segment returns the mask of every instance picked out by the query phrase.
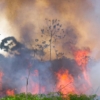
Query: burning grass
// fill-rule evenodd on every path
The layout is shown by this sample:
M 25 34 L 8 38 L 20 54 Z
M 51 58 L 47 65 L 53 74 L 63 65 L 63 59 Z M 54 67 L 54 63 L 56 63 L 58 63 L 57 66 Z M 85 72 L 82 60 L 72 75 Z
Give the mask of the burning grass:
M 70 94 L 64 95 L 60 93 L 55 93 L 43 94 L 37 95 L 39 94 L 33 95 L 30 93 L 27 94 L 27 95 L 24 93 L 20 93 L 22 94 L 17 94 L 13 96 L 7 96 L 3 98 L 0 99 L 3 100 L 99 100 L 97 99 L 96 99 L 96 95 L 92 95 L 88 96 L 83 94 L 79 95 L 75 94 Z

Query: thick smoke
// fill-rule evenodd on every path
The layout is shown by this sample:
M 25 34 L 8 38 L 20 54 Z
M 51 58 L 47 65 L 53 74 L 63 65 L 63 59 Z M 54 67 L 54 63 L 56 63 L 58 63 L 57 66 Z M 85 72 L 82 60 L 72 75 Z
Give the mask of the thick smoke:
M 76 69 L 75 65 L 76 66 L 77 66 L 73 60 L 70 59 L 73 59 L 72 51 L 76 50 L 76 48 L 83 49 L 81 48 L 87 47 L 91 49 L 91 57 L 96 58 L 100 58 L 99 51 L 100 53 L 99 44 L 99 40 L 100 22 L 99 24 L 100 19 L 99 6 L 100 2 L 99 0 L 95 0 L 95 2 L 92 0 L 29 0 L 0 0 L 0 35 L 0 41 L 6 37 L 10 36 L 14 36 L 20 43 L 21 44 L 20 48 L 15 48 L 12 52 L 12 49 L 9 49 L 9 55 L 13 55 L 11 56 L 3 57 L 4 51 L 3 53 L 1 52 L 0 58 L 1 63 L 0 66 L 4 72 L 5 73 L 10 77 L 14 87 L 18 87 L 19 84 L 25 84 L 23 83 L 17 83 L 17 81 L 22 74 L 20 73 L 25 73 L 26 69 L 28 65 L 28 62 L 26 62 L 27 56 L 29 60 L 29 58 L 33 58 L 36 47 L 35 50 L 33 46 L 34 42 L 34 39 L 40 38 L 38 39 L 41 40 L 40 33 L 41 30 L 46 24 L 44 20 L 45 18 L 52 19 L 60 19 L 60 20 L 67 35 L 67 39 L 66 37 L 67 42 L 64 40 L 59 43 L 59 45 L 55 44 L 56 45 L 58 50 L 61 51 L 64 49 L 64 52 L 67 58 L 63 58 L 63 63 L 61 59 L 62 64 L 58 64 L 63 66 L 69 70 L 70 74 L 73 76 L 77 77 L 76 73 L 74 73 L 73 70 L 74 69 L 75 69 L 79 75 L 80 69 Z M 48 71 L 50 64 L 53 65 L 49 62 L 51 61 L 46 61 L 46 64 L 42 64 L 41 61 L 36 60 L 36 65 L 32 64 L 35 66 L 42 72 L 42 70 L 46 70 L 52 79 L 53 74 L 52 72 L 52 76 L 50 71 Z M 46 56 L 45 51 L 38 50 L 38 57 L 39 59 L 41 55 L 46 57 L 44 59 L 47 59 L 48 55 Z M 70 62 L 69 66 L 73 66 L 74 67 L 73 69 L 65 66 Z M 57 61 L 57 63 L 60 61 L 53 60 L 53 64 L 54 66 Z M 57 70 L 58 65 L 54 68 L 54 72 L 58 71 Z M 44 75 L 40 77 L 44 78 L 42 79 L 47 79 L 46 75 Z M 47 82 L 43 83 L 41 79 L 41 85 L 46 85 Z M 94 75 L 94 71 L 91 71 L 91 74 Z M 52 85 L 56 84 L 53 81 Z M 15 72 L 15 74 L 13 77 L 13 72 Z M 12 85 L 8 87 L 14 88 L 12 86 Z M 10 76 L 7 74 L 12 73 Z M 55 55 L 54 51 L 52 55 Z M 49 90 L 49 86 L 47 90 L 48 92 Z M 34 62 L 34 59 L 31 61 Z M 8 63 L 6 65 L 5 61 L 6 62 Z M 90 63 L 89 61 L 89 65 L 91 65 Z M 45 38 L 48 39 L 48 37 Z M 91 68 L 91 66 L 88 67 Z M 64 63 L 67 62 L 66 64 Z M 45 68 L 43 67 L 46 66 Z
M 54 19 L 60 19 L 63 26 L 65 29 L 68 24 L 67 22 L 69 22 L 73 25 L 74 29 L 78 31 L 80 35 L 79 37 L 79 41 L 77 42 L 77 46 L 81 48 L 82 47 L 84 47 L 84 45 L 88 46 L 91 48 L 95 45 L 91 45 L 91 41 L 92 42 L 90 37 L 88 38 L 91 32 L 90 33 L 91 29 L 90 26 L 94 24 L 92 20 L 93 20 L 91 16 L 92 16 L 92 11 L 94 10 L 94 6 L 91 1 L 87 0 L 82 1 L 78 0 L 61 0 L 63 1 L 58 0 L 52 1 L 54 0 L 38 0 L 40 1 L 34 0 L 29 1 L 27 0 L 23 1 L 17 0 L 18 1 L 14 0 L 13 2 L 10 0 L 6 0 L 8 1 L 2 1 L 1 4 L 5 6 L 2 7 L 3 10 L 4 8 L 4 15 L 10 23 L 17 31 L 17 33 L 15 33 L 15 30 L 11 29 L 14 31 L 12 32 L 14 36 L 16 34 L 17 39 L 21 41 L 21 40 L 23 36 L 24 35 L 22 31 L 24 27 L 29 26 L 27 27 L 31 27 L 31 33 L 27 33 L 30 34 L 31 34 L 32 37 L 40 37 L 35 33 L 40 33 L 40 29 L 45 25 L 45 21 L 44 20 L 45 18 Z M 89 42 L 88 43 L 88 44 L 85 43 Z M 94 11 L 93 13 L 95 13 Z
M 4 51 L 10 52 L 10 56 L 12 54 L 13 56 L 4 57 L 3 55 L 0 55 L 0 71 L 4 72 L 3 73 L 2 84 L 1 92 L 1 96 L 5 95 L 7 89 L 15 89 L 15 93 L 25 92 L 26 78 L 24 78 L 28 76 L 27 70 L 28 72 L 30 66 L 31 68 L 29 83 L 29 92 L 34 93 L 46 93 L 54 91 L 57 91 L 52 89 L 57 87 L 56 86 L 56 85 L 58 81 L 55 73 L 56 73 L 61 69 L 66 70 L 66 69 L 68 70 L 70 75 L 72 75 L 77 81 L 79 74 L 80 76 L 82 72 L 75 61 L 75 60 L 64 57 L 60 59 L 56 59 L 51 62 L 49 61 L 41 61 L 37 59 L 36 59 L 31 55 L 34 54 L 34 50 L 29 49 L 24 45 L 20 43 L 13 37 L 8 37 L 4 39 L 3 38 L 1 45 L 1 49 L 6 50 Z M 40 85 L 41 87 L 45 87 L 45 91 L 43 92 L 41 89 L 39 90 Z M 21 90 L 21 89 L 24 85 L 24 90 Z M 33 81 L 35 83 L 30 83 Z M 79 83 L 77 83 L 81 85 L 83 84 Z M 13 52 L 16 51 L 17 53 Z M 35 73 L 37 72 L 38 70 L 38 73 Z M 35 85 L 38 84 L 38 86 Z M 6 46 L 5 44 L 6 42 Z M 13 45 L 14 44 L 16 45 Z M 37 75 L 38 74 L 38 77 Z M 38 88 L 35 88 L 36 87 Z
M 41 28 L 43 28 L 45 24 L 44 18 L 55 19 L 60 19 L 64 29 L 66 29 L 66 25 L 67 27 L 70 22 L 72 24 L 75 30 L 77 30 L 80 35 L 78 35 L 79 39 L 76 45 L 80 48 L 84 47 L 84 46 L 88 47 L 92 49 L 95 47 L 97 47 L 96 45 L 98 42 L 98 40 L 94 42 L 93 40 L 95 39 L 94 35 L 99 33 L 99 28 L 95 27 L 99 19 L 95 17 L 99 15 L 95 11 L 95 9 L 98 9 L 95 6 L 94 2 L 93 2 L 89 0 L 68 0 L 54 0 L 56 1 L 50 0 L 38 0 L 40 1 L 34 0 L 29 1 L 27 0 L 23 1 L 17 0 L 18 1 L 14 0 L 13 2 L 10 0 L 6 0 L 8 1 L 3 1 L 2 0 L 1 5 L 5 5 L 0 7 L 4 10 L 3 11 L 4 15 L 10 23 L 10 24 L 15 30 L 12 29 L 11 35 L 12 33 L 15 37 L 15 33 L 17 38 L 17 39 L 21 41 L 24 34 L 26 34 L 24 31 L 24 33 L 22 32 L 23 28 L 28 26 L 28 29 L 30 26 L 31 30 L 31 34 L 29 31 L 30 36 L 33 36 L 30 38 L 34 38 L 41 37 L 37 34 L 40 33 Z M 96 21 L 96 23 L 94 19 L 98 20 Z M 96 2 L 98 2 L 97 0 Z M 16 31 L 18 32 L 15 32 Z

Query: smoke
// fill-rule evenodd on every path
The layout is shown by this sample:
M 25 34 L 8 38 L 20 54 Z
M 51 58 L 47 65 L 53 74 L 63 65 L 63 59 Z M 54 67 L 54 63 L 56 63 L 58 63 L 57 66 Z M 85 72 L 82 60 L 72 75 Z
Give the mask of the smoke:
M 61 0 L 63 1 L 58 0 L 52 1 L 54 0 L 38 0 L 40 1 L 34 0 L 29 1 L 27 0 L 23 1 L 17 0 L 18 1 L 14 0 L 13 2 L 10 0 L 6 0 L 8 1 L 2 1 L 1 4 L 6 6 L 3 6 L 2 9 L 4 9 L 4 17 L 5 15 L 7 19 L 10 24 L 13 27 L 17 30 L 17 32 L 16 34 L 14 29 L 13 31 L 13 28 L 11 33 L 15 36 L 15 33 L 18 40 L 22 41 L 23 36 L 26 34 L 30 34 L 32 41 L 32 38 L 41 37 L 35 33 L 40 33 L 41 27 L 42 29 L 45 24 L 44 18 L 53 19 L 57 19 L 61 20 L 61 24 L 62 24 L 64 29 L 66 30 L 66 25 L 67 27 L 70 22 L 74 28 L 80 34 L 79 37 L 78 35 L 79 39 L 76 44 L 79 48 L 85 47 L 84 46 L 84 45 L 89 47 L 91 48 L 94 46 L 92 45 L 91 47 L 91 39 L 88 38 L 91 36 L 89 36 L 91 32 L 89 32 L 89 29 L 91 29 L 91 27 L 89 28 L 90 25 L 95 23 L 92 23 L 93 21 L 90 22 L 91 19 L 92 21 L 92 17 L 89 17 L 93 14 L 92 11 L 94 10 L 94 6 L 92 2 L 88 0 L 81 1 L 79 0 Z M 30 32 L 23 32 L 21 31 L 25 28 L 23 27 L 28 27 L 29 30 L 26 30 Z M 31 29 L 31 34 L 30 31 L 29 26 Z M 88 43 L 88 44 L 85 43 L 89 42 Z
M 23 1 L 17 0 L 18 1 L 14 0 L 13 2 L 10 0 L 6 0 L 8 1 L 1 1 L 1 5 L 5 5 L 0 7 L 3 9 L 4 9 L 3 15 L 5 16 L 8 22 L 15 30 L 13 28 L 11 34 L 11 35 L 15 36 L 16 33 L 16 38 L 22 42 L 24 40 L 22 40 L 25 34 L 30 34 L 31 38 L 30 40 L 33 40 L 35 38 L 39 37 L 39 39 L 41 39 L 38 33 L 40 33 L 40 31 L 45 25 L 46 24 L 44 20 L 45 18 L 52 19 L 56 19 L 56 18 L 60 20 L 62 25 L 65 30 L 69 23 L 72 25 L 75 30 L 79 35 L 77 36 L 78 38 L 78 40 L 76 44 L 78 48 L 83 48 L 84 46 L 88 47 L 92 49 L 96 46 L 97 42 L 98 41 L 92 41 L 96 39 L 94 39 L 94 35 L 99 32 L 99 31 L 100 30 L 93 25 L 100 21 L 96 21 L 95 23 L 95 19 L 97 20 L 96 15 L 97 17 L 97 12 L 96 14 L 95 9 L 97 9 L 94 3 L 95 2 L 93 2 L 89 0 L 79 1 L 81 0 L 61 0 L 63 1 L 58 0 L 52 1 L 54 0 L 38 0 L 40 1 L 34 0 L 29 1 L 27 0 Z M 26 27 L 28 28 L 27 33 L 22 31 Z M 32 41 L 31 45 L 34 42 Z M 17 32 L 15 32 L 16 29 Z M 31 30 L 31 34 L 30 32 Z
M 91 57 L 95 59 L 99 59 L 100 57 L 99 52 L 100 54 L 99 44 L 100 18 L 99 7 L 100 1 L 98 0 L 92 1 L 94 0 L 29 0 L 0 0 L 0 41 L 6 37 L 10 36 L 14 36 L 23 46 L 19 48 L 16 49 L 16 52 L 13 52 L 14 57 L 12 57 L 8 60 L 9 55 L 11 55 L 12 51 L 10 52 L 9 50 L 8 54 L 5 54 L 6 52 L 0 50 L 1 56 L 1 60 L 2 62 L 3 60 L 3 64 L 5 63 L 4 61 L 8 61 L 8 64 L 2 65 L 2 63 L 0 66 L 6 66 L 4 70 L 5 72 L 6 68 L 8 70 L 7 74 L 12 72 L 12 73 L 17 71 L 14 70 L 18 70 L 18 73 L 15 74 L 14 78 L 16 77 L 17 80 L 19 76 L 20 78 L 21 76 L 20 72 L 21 73 L 26 73 L 23 71 L 25 71 L 23 67 L 21 66 L 25 66 L 25 69 L 28 65 L 29 64 L 23 65 L 23 63 L 25 63 L 24 59 L 28 57 L 28 58 L 32 58 L 34 54 L 33 51 L 34 50 L 33 44 L 35 44 L 34 40 L 38 38 L 41 44 L 42 38 L 40 37 L 41 29 L 46 26 L 45 18 L 52 19 L 59 19 L 64 29 L 66 34 L 67 34 L 65 40 L 62 40 L 55 44 L 57 48 L 55 48 L 61 52 L 63 50 L 65 56 L 69 58 L 69 59 L 73 59 L 73 56 L 71 52 L 77 48 L 82 49 L 86 47 L 90 48 L 91 52 Z M 45 74 L 49 74 L 52 79 L 52 77 L 51 73 L 48 69 L 51 63 L 49 62 L 44 65 L 37 61 L 37 63 L 35 66 L 39 67 L 40 72 L 42 72 L 42 70 L 46 70 L 48 72 Z M 39 56 L 39 59 L 41 55 L 45 56 L 44 60 L 45 59 L 47 60 L 49 54 L 48 53 L 48 48 L 45 52 L 44 50 L 41 54 L 41 50 L 37 52 Z M 98 70 L 99 63 L 98 62 L 97 66 L 91 67 L 89 64 L 90 71 L 90 75 L 91 77 L 95 75 L 94 68 Z M 64 69 L 69 69 L 69 73 L 71 74 L 73 73 L 74 75 L 71 76 L 77 76 L 76 74 L 76 70 L 75 73 L 70 68 L 66 68 Z M 99 85 L 99 82 L 93 80 L 95 78 L 91 78 L 92 82 L 97 82 Z M 50 82 L 42 82 L 41 85 L 47 85 L 45 84 Z M 46 75 L 42 75 L 43 79 L 47 79 Z M 52 51 L 53 55 L 53 59 L 55 54 L 55 53 L 56 52 Z M 55 68 L 56 71 L 59 65 L 57 64 Z M 14 79 L 15 83 L 12 84 L 17 84 L 18 87 L 17 81 Z M 75 63 L 71 66 L 74 66 L 75 68 L 72 69 L 76 69 L 75 65 Z M 72 62 L 66 58 L 68 60 L 64 60 L 72 63 Z M 67 62 L 64 66 L 63 64 L 64 67 L 67 66 Z M 49 87 L 47 87 L 48 89 L 46 90 L 50 91 Z M 44 38 L 49 40 L 49 37 Z M 2 55 L 6 55 L 7 58 L 6 58 Z M 55 85 L 54 81 L 52 84 Z M 58 61 L 56 61 L 53 63 L 57 62 L 58 64 Z M 80 72 L 78 68 L 78 73 L 79 72 Z M 8 76 L 11 77 L 14 75 Z M 23 68 L 19 70 L 19 68 Z M 47 52 L 47 54 L 44 53 Z M 91 62 L 88 63 L 90 64 Z M 62 66 L 61 64 L 60 67 Z
M 1 45 L 1 49 L 3 49 L 7 51 L 8 53 L 10 50 L 10 55 L 13 54 L 13 56 L 4 57 L 3 55 L 0 55 L 0 73 L 2 70 L 3 75 L 1 87 L 1 93 L 0 95 L 2 96 L 6 94 L 6 90 L 11 89 L 15 89 L 15 93 L 25 92 L 26 82 L 26 78 L 28 75 L 29 66 L 31 69 L 29 81 L 29 88 L 28 92 L 35 93 L 46 93 L 54 91 L 58 91 L 53 89 L 57 87 L 56 86 L 58 81 L 55 73 L 59 73 L 57 72 L 61 69 L 66 70 L 68 70 L 70 75 L 73 77 L 74 77 L 75 81 L 78 80 L 78 76 L 81 75 L 82 72 L 75 61 L 75 60 L 64 57 L 64 58 L 53 60 L 52 62 L 48 61 L 43 62 L 35 58 L 31 55 L 34 54 L 34 50 L 29 49 L 20 43 L 13 37 L 10 37 L 3 39 Z M 83 85 L 80 82 L 77 84 Z M 11 44 L 10 43 L 15 43 L 15 45 Z M 13 45 L 11 48 L 8 46 Z M 9 44 L 5 44 L 7 45 L 4 44 L 8 42 Z M 18 53 L 13 53 L 15 51 Z M 42 88 L 44 88 L 44 92 L 43 90 Z M 75 83 L 72 84 L 76 84 L 76 81 Z M 84 78 L 83 80 L 85 81 Z

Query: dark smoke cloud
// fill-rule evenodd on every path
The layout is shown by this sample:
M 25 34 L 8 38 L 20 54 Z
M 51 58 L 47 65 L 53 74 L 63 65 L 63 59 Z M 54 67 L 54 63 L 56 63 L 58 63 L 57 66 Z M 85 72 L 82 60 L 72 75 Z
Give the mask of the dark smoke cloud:
M 83 30 L 81 28 L 87 25 L 84 25 L 88 17 L 88 13 L 90 13 L 93 9 L 93 4 L 88 0 L 35 0 L 27 1 L 29 0 L 22 1 L 18 0 L 10 1 L 12 0 L 9 0 L 5 1 L 6 6 L 5 9 L 5 13 L 8 19 L 12 26 L 15 25 L 14 27 L 18 30 L 18 34 L 16 36 L 18 35 L 21 38 L 18 40 L 22 40 L 23 37 L 25 37 L 25 34 L 29 34 L 31 38 L 31 40 L 36 37 L 37 37 L 41 38 L 36 34 L 40 33 L 41 27 L 45 25 L 44 19 L 47 18 L 52 19 L 56 18 L 60 19 L 62 24 L 66 31 L 66 25 L 68 24 L 67 22 L 71 23 L 73 25 L 74 29 L 78 31 L 80 35 L 81 36 L 77 36 L 81 39 L 77 42 L 78 47 L 82 47 L 84 43 L 85 39 L 86 38 L 82 38 L 87 36 L 87 34 L 85 32 L 83 35 Z M 29 32 L 25 32 L 26 29 Z M 26 28 L 25 30 L 23 29 Z M 32 42 L 33 44 L 33 41 Z
M 31 45 L 32 42 L 33 44 L 33 38 L 35 37 L 34 26 L 34 25 L 29 23 L 28 25 L 28 22 L 25 26 L 21 27 L 20 33 L 22 34 L 21 38 L 21 42 L 27 44 L 25 43 L 29 43 L 26 45 Z
M 15 27 L 18 30 L 18 34 L 17 33 L 16 37 L 19 36 L 20 39 L 18 40 L 22 40 L 22 38 L 26 36 L 23 35 L 28 34 L 29 34 L 32 41 L 32 37 L 36 37 L 38 36 L 40 38 L 37 34 L 40 33 L 41 28 L 44 24 L 45 25 L 44 19 L 47 18 L 53 19 L 56 18 L 60 19 L 62 24 L 63 24 L 63 26 L 66 30 L 66 26 L 67 22 L 69 22 L 73 25 L 74 29 L 78 31 L 81 37 L 79 37 L 80 39 L 77 43 L 78 46 L 81 47 L 83 46 L 85 39 L 86 38 L 82 38 L 87 36 L 87 34 L 85 32 L 83 35 L 83 30 L 81 29 L 84 25 L 85 27 L 84 23 L 87 22 L 88 14 L 89 13 L 93 10 L 93 4 L 88 0 L 29 0 L 31 1 L 26 0 L 22 0 L 22 1 L 19 0 L 15 1 L 17 0 L 10 1 L 12 0 L 7 0 L 4 2 L 6 6 L 5 7 L 5 13 L 7 18 L 11 25 Z M 25 27 L 27 27 L 28 30 L 31 31 L 31 33 L 29 32 L 28 33 L 22 32 Z M 14 36 L 16 35 L 13 32 Z M 31 34 L 32 33 L 33 31 L 33 34 Z M 33 29 L 32 27 L 33 25 Z
M 37 59 L 32 56 L 31 56 L 34 52 L 30 49 L 29 49 L 22 45 L 19 47 L 17 44 L 19 44 L 15 38 L 13 37 L 9 37 L 5 40 L 14 39 L 16 42 L 16 44 L 13 48 L 17 47 L 15 48 L 17 49 L 12 49 L 11 52 L 14 52 L 15 50 L 19 52 L 19 54 L 14 54 L 13 56 L 5 57 L 2 55 L 0 55 L 0 72 L 1 70 L 4 74 L 2 84 L 1 96 L 5 95 L 7 89 L 16 89 L 14 88 L 18 89 L 14 91 L 17 93 L 19 93 L 22 86 L 25 86 L 26 82 L 26 80 L 21 80 L 21 78 L 26 77 L 27 77 L 27 70 L 31 62 L 31 74 L 30 78 L 35 82 L 39 84 L 40 86 L 44 86 L 46 89 L 45 93 L 46 92 L 48 92 L 53 91 L 53 87 L 55 86 L 58 81 L 56 75 L 57 72 L 62 69 L 64 70 L 68 70 L 70 75 L 72 75 L 73 76 L 75 80 L 74 81 L 78 80 L 78 76 L 81 76 L 82 70 L 78 66 L 74 59 L 70 59 L 65 57 L 58 59 L 53 60 L 52 62 L 48 61 L 41 61 Z M 35 78 L 35 77 L 31 75 L 34 74 L 34 70 L 38 70 L 39 72 L 39 77 Z M 32 89 L 30 81 L 29 82 L 29 91 L 32 92 Z M 80 83 L 80 82 L 78 84 L 82 85 Z M 3 44 L 2 46 L 4 46 Z M 9 53 L 9 50 L 8 51 Z M 83 78 L 82 79 L 83 81 Z

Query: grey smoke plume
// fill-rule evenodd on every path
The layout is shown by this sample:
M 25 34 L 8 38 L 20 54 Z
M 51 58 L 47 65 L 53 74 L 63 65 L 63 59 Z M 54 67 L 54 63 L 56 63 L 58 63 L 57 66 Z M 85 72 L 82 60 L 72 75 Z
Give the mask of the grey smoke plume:
M 5 57 L 2 55 L 0 55 L 0 69 L 4 74 L 2 78 L 2 82 L 1 95 L 2 96 L 6 94 L 6 90 L 9 89 L 16 89 L 15 92 L 16 93 L 25 92 L 26 78 L 24 77 L 27 77 L 29 68 L 30 67 L 31 69 L 29 81 L 29 88 L 28 92 L 35 93 L 46 93 L 54 91 L 54 92 L 59 90 L 56 90 L 56 86 L 58 81 L 57 77 L 55 73 L 59 72 L 59 70 L 68 70 L 70 75 L 74 78 L 74 82 L 73 84 L 77 87 L 79 84 L 80 86 L 84 83 L 81 83 L 81 80 L 78 80 L 78 76 L 82 77 L 84 77 L 80 75 L 82 75 L 82 71 L 74 59 L 70 59 L 65 57 L 59 58 L 61 59 L 56 59 L 51 62 L 52 61 L 42 61 L 38 59 L 31 55 L 35 52 L 30 49 L 29 49 L 24 45 L 20 43 L 13 37 L 8 37 L 4 39 L 3 38 L 1 45 L 1 49 L 3 49 L 7 51 L 8 53 L 10 50 L 10 53 L 14 55 L 13 56 Z M 10 48 L 9 49 L 9 45 L 13 45 L 14 42 L 16 44 Z M 77 86 L 76 84 L 77 80 L 79 81 Z M 42 90 L 42 88 L 45 88 L 45 91 Z M 14 51 L 18 52 L 16 54 Z M 21 89 L 24 87 L 24 88 L 22 91 Z M 84 81 L 84 82 L 86 81 L 82 78 Z M 14 52 L 15 53 L 11 53 L 12 52 Z M 6 42 L 6 47 L 5 45 Z M 54 89 L 55 87 L 55 91 Z
M 6 37 L 8 36 L 12 36 L 16 37 L 18 41 L 22 44 L 20 48 L 15 48 L 18 50 L 13 50 L 13 53 L 9 48 L 9 51 L 10 55 L 14 55 L 11 57 L 7 56 L 7 58 L 2 55 L 5 53 L 1 53 L 1 68 L 3 66 L 5 72 L 7 68 L 8 72 L 9 74 L 12 69 L 16 72 L 15 70 L 19 70 L 19 65 L 21 69 L 22 67 L 23 72 L 20 73 L 24 73 L 24 71 L 25 71 L 22 66 L 24 66 L 26 69 L 28 65 L 29 64 L 24 61 L 25 58 L 32 58 L 34 54 L 31 45 L 37 37 L 41 40 L 40 35 L 38 34 L 43 27 L 44 29 L 45 24 L 44 19 L 47 18 L 52 19 L 56 19 L 56 18 L 60 19 L 62 24 L 65 31 L 70 31 L 70 27 L 71 27 L 71 32 L 68 32 L 69 34 L 67 38 L 66 37 L 67 42 L 63 41 L 60 41 L 64 44 L 57 47 L 57 49 L 62 50 L 62 48 L 64 48 L 64 52 L 66 51 L 65 55 L 70 59 L 74 59 L 70 52 L 70 49 L 72 49 L 75 47 L 81 49 L 85 47 L 89 47 L 91 50 L 91 57 L 99 59 L 100 58 L 99 51 L 100 53 L 99 43 L 100 19 L 99 7 L 100 1 L 98 0 L 92 1 L 94 0 L 30 0 L 32 1 L 26 0 L 0 0 L 0 35 L 0 41 Z M 45 51 L 41 52 L 40 50 L 37 55 L 45 55 Z M 94 75 L 95 77 L 95 72 L 91 71 L 90 75 Z M 17 72 L 15 76 L 15 77 L 19 76 L 20 78 L 21 74 L 17 75 Z M 89 66 L 89 67 L 92 71 L 92 69 L 94 67 Z M 74 72 L 70 70 L 70 73 L 74 74 Z M 99 67 L 98 66 L 96 71 L 98 72 Z M 43 66 L 48 66 L 49 64 L 44 65 L 43 63 Z M 42 66 L 41 62 L 40 65 L 37 66 Z M 72 26 L 69 25 L 70 22 Z M 12 66 L 17 66 L 15 67 L 10 67 Z M 97 81 L 93 81 L 94 79 L 91 81 L 95 82 Z M 16 82 L 16 80 L 14 84 L 18 83 Z M 69 28 L 66 27 L 70 26 Z M 48 56 L 44 57 L 47 58 Z M 6 64 L 5 62 L 7 62 L 7 65 Z M 12 77 L 13 75 L 9 76 Z M 55 55 L 55 53 L 52 54 Z M 72 65 L 75 66 L 75 64 Z M 4 67 L 5 66 L 7 66 L 8 67 Z M 52 76 L 51 73 L 50 76 Z M 19 64 L 18 66 L 16 65 Z

